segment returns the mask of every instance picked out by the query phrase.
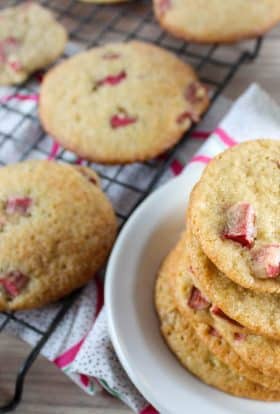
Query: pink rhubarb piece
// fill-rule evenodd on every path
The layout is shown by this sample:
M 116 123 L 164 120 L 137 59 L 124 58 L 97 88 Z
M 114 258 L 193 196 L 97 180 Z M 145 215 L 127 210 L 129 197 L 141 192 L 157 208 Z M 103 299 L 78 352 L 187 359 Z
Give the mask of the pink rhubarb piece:
M 200 291 L 200 290 L 193 286 L 188 300 L 188 306 L 193 309 L 196 310 L 204 310 L 209 308 L 210 304 L 210 302 L 204 297 Z
M 245 247 L 252 247 L 256 234 L 256 229 L 255 225 L 256 217 L 254 209 L 252 205 L 246 202 L 242 202 L 232 205 L 226 212 L 226 225 L 224 230 L 223 237 L 239 243 L 240 244 Z
M 120 114 L 113 115 L 111 118 L 110 123 L 112 128 L 115 129 L 122 127 L 125 127 L 130 125 L 136 123 L 137 119 L 138 118 L 132 117 L 131 117 L 123 113 L 118 113 Z
M 211 313 L 216 316 L 217 316 L 231 323 L 236 326 L 241 327 L 243 326 L 238 322 L 226 315 L 218 306 L 214 305 L 212 305 L 210 309 Z
M 6 293 L 9 297 L 14 298 L 20 294 L 21 292 L 26 286 L 29 280 L 29 278 L 25 275 L 19 271 L 12 271 L 10 272 L 4 273 L 0 275 L 0 284 L 4 289 Z
M 32 204 L 32 199 L 28 197 L 11 197 L 7 200 L 6 205 L 6 210 L 7 214 L 11 215 L 17 213 L 23 215 L 27 214 Z
M 274 278 L 278 277 L 280 274 L 280 244 L 270 244 L 262 247 L 252 252 L 252 268 L 254 276 L 261 279 Z

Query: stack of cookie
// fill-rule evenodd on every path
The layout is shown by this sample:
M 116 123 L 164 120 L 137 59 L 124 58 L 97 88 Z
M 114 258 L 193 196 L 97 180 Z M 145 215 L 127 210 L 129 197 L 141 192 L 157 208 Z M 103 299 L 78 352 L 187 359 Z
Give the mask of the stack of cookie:
M 280 213 L 279 199 L 280 193 L 280 141 L 260 140 L 241 144 L 217 156 L 207 167 L 201 179 L 192 192 L 187 213 L 187 228 L 176 247 L 168 256 L 161 267 L 156 284 L 156 306 L 161 322 L 162 332 L 169 346 L 183 364 L 193 373 L 205 382 L 233 395 L 262 400 L 280 400 L 280 227 L 278 218 Z

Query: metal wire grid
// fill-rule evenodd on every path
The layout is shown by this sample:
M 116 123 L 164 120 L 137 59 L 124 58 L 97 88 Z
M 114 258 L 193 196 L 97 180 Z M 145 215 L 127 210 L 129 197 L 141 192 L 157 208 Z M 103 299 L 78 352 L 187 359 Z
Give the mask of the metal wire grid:
M 253 60 L 258 54 L 261 46 L 261 39 L 236 46 L 200 46 L 186 43 L 175 39 L 163 32 L 154 20 L 149 0 L 138 0 L 134 2 L 113 6 L 100 6 L 80 3 L 75 0 L 40 0 L 41 4 L 51 9 L 57 17 L 68 29 L 70 36 L 70 41 L 65 53 L 65 57 L 87 48 L 110 41 L 125 41 L 135 38 L 153 43 L 171 50 L 184 60 L 193 65 L 199 74 L 201 79 L 209 88 L 211 92 L 211 102 L 213 103 L 228 84 L 242 63 Z M 177 149 L 181 144 L 180 142 L 175 148 L 159 159 L 127 166 L 106 166 L 88 163 L 84 163 L 95 169 L 100 175 L 104 191 L 111 197 L 118 192 L 118 197 L 114 202 L 115 210 L 122 225 L 136 207 L 152 190 L 163 173 L 173 160 Z M 5 165 L 6 155 L 10 153 L 13 162 L 31 158 L 46 158 L 49 154 L 53 140 L 41 128 L 38 120 L 36 103 L 31 103 L 27 110 L 23 111 L 16 101 L 10 100 L 0 106 L 0 165 Z M 63 301 L 58 312 L 46 329 L 40 329 L 36 326 L 31 325 L 17 314 L 5 313 L 0 314 L 0 332 L 10 324 L 15 324 L 29 329 L 38 335 L 38 342 L 25 359 L 17 375 L 15 385 L 14 394 L 11 400 L 0 408 L 1 413 L 12 411 L 21 400 L 25 376 L 42 348 L 77 297 L 80 292 L 75 292 Z M 33 94 L 38 92 L 38 83 L 35 76 L 28 82 L 12 91 L 16 94 Z M 27 140 L 21 149 L 21 156 L 13 160 L 13 146 L 18 145 L 23 134 L 27 134 L 32 130 L 33 142 Z M 60 149 L 56 156 L 58 160 L 73 163 L 77 162 L 77 157 L 71 152 Z M 5 7 L 20 3 L 19 0 L 5 1 Z M 135 184 L 140 176 L 146 178 L 141 180 L 141 185 Z M 185 136 L 183 141 L 191 134 L 190 130 Z M 128 206 L 127 200 L 131 200 Z

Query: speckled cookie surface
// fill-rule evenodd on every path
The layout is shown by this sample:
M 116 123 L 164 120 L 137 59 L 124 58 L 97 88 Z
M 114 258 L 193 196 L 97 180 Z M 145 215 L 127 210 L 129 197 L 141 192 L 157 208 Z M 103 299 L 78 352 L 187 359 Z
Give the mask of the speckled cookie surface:
M 160 270 L 156 285 L 155 298 L 156 306 L 160 321 L 162 333 L 169 347 L 181 363 L 184 366 L 192 373 L 206 383 L 226 392 L 237 396 L 255 399 L 277 401 L 280 399 L 280 393 L 268 389 L 248 380 L 232 371 L 215 356 L 211 353 L 207 347 L 198 337 L 186 317 L 182 317 L 176 308 L 174 299 L 169 282 L 169 259 L 167 258 Z
M 58 56 L 62 53 L 66 43 L 67 35 L 65 30 L 62 25 L 57 22 L 49 11 L 34 3 L 23 3 L 23 4 L 0 11 L 0 85 L 6 85 L 19 84 L 26 80 L 31 73 L 37 70 L 45 67 L 57 59 Z
M 215 265 L 228 277 L 241 286 L 260 292 L 280 292 L 280 225 L 279 221 L 280 211 L 279 199 L 280 195 L 280 170 L 279 166 L 280 154 L 280 141 L 260 140 L 247 142 L 234 147 L 217 156 L 206 168 L 201 179 L 193 191 L 190 199 L 189 214 L 192 230 L 199 241 L 203 250 Z M 239 242 L 225 238 L 225 228 L 227 224 L 227 214 L 231 209 L 248 206 L 248 211 L 244 210 L 235 213 L 241 215 L 239 225 L 231 217 L 232 225 L 237 224 L 241 233 L 243 224 L 248 227 L 248 235 L 251 239 L 243 242 L 251 242 L 251 246 L 244 246 Z M 272 274 L 265 279 L 259 277 L 260 269 L 254 266 L 256 253 L 271 247 L 275 250 L 270 264 L 270 255 L 262 257 L 264 265 L 268 262 L 266 267 L 276 270 L 276 274 Z
M 111 205 L 96 183 L 91 179 L 97 176 L 86 169 L 76 168 L 68 165 L 47 161 L 30 161 L 0 168 L 0 242 L 1 246 L 0 257 L 0 309 L 16 310 L 37 307 L 56 300 L 85 284 L 105 262 L 115 237 L 116 229 L 116 220 Z
M 276 339 L 280 339 L 280 296 L 277 294 L 266 294 L 262 293 L 258 294 L 250 290 L 238 286 L 220 272 L 216 268 L 203 252 L 198 243 L 188 230 L 187 247 L 186 251 L 190 261 L 192 270 L 199 289 L 205 293 L 212 303 L 214 303 L 226 313 L 227 315 L 255 333 L 271 337 Z
M 278 0 L 234 0 L 230 1 L 218 0 L 154 0 L 154 8 L 156 16 L 162 26 L 169 32 L 178 37 L 188 40 L 201 43 L 232 43 L 247 38 L 259 36 L 268 30 L 280 21 L 280 5 Z
M 263 336 L 254 334 L 246 331 L 244 334 L 244 329 L 231 326 L 229 323 L 216 316 L 215 319 L 215 326 L 218 331 L 231 347 L 240 357 L 244 362 L 269 376 L 280 376 L 280 341 Z
M 280 374 L 277 370 L 277 361 L 279 369 L 280 346 L 280 342 L 260 336 L 254 335 L 244 328 L 237 325 L 232 321 L 214 315 L 210 310 L 211 304 L 206 303 L 204 307 L 195 306 L 190 299 L 194 299 L 194 290 L 198 290 L 195 284 L 195 279 L 189 269 L 190 265 L 189 260 L 186 256 L 185 251 L 185 239 L 182 239 L 176 249 L 170 256 L 169 260 L 173 260 L 173 272 L 170 272 L 170 282 L 173 290 L 176 303 L 181 314 L 186 316 L 199 338 L 203 341 L 210 351 L 233 370 L 249 379 L 272 389 L 280 390 Z M 260 351 L 261 355 L 265 354 L 264 362 L 254 357 Z M 270 361 L 269 365 L 266 361 Z
M 170 53 L 153 45 L 136 41 L 126 43 L 109 44 L 79 54 L 65 61 L 50 71 L 43 81 L 40 102 L 40 116 L 45 129 L 57 139 L 63 146 L 72 150 L 83 157 L 97 162 L 110 163 L 126 163 L 153 158 L 174 145 L 191 125 L 192 121 L 197 121 L 209 103 L 205 89 L 200 85 L 192 68 Z

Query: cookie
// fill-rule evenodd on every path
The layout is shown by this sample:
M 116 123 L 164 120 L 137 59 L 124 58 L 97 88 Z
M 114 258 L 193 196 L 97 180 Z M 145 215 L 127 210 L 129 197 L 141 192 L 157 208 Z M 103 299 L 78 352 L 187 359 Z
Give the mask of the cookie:
M 280 401 L 280 392 L 270 390 L 260 385 L 248 380 L 232 371 L 216 357 L 198 337 L 186 317 L 182 317 L 176 307 L 169 281 L 169 258 L 167 258 L 160 270 L 156 284 L 155 295 L 156 308 L 160 319 L 161 329 L 164 338 L 170 349 L 176 356 L 183 366 L 204 382 L 232 395 L 260 400 L 275 401 Z
M 248 364 L 260 370 L 266 375 L 279 375 L 280 371 L 280 363 L 279 340 L 259 335 L 247 330 L 241 325 L 234 323 L 234 319 L 226 318 L 211 314 L 215 320 L 215 328 L 226 340 L 238 355 Z M 235 303 L 236 309 L 238 309 L 239 305 L 246 295 L 246 292 L 243 288 L 243 293 L 231 283 L 234 293 L 233 298 L 229 307 L 223 295 L 223 284 L 227 279 L 223 277 L 221 289 L 216 292 L 216 296 L 214 296 L 214 289 L 218 286 L 221 279 L 216 278 L 214 279 L 207 277 L 202 267 L 198 265 L 198 258 L 192 247 L 192 257 L 196 262 L 192 264 L 192 276 L 194 281 L 201 291 L 207 292 L 208 296 L 219 302 L 219 307 L 225 312 L 231 312 L 236 318 L 237 314 L 237 310 L 233 311 L 234 307 L 234 301 L 240 301 Z M 232 291 L 227 283 L 225 294 L 230 296 Z M 259 304 L 251 300 L 250 310 Z M 244 305 L 240 307 L 240 312 L 248 311 L 247 307 Z M 248 316 L 246 313 L 244 320 L 246 324 Z M 258 311 L 256 317 L 259 317 Z M 215 282 L 212 286 L 213 279 Z
M 232 43 L 249 38 L 258 37 L 270 29 L 280 21 L 280 5 L 278 0 L 266 0 L 250 1 L 236 0 L 232 1 L 214 0 L 174 0 L 154 0 L 154 11 L 156 16 L 162 27 L 175 36 L 189 41 L 201 43 Z
M 258 140 L 240 144 L 218 155 L 206 168 L 201 179 L 193 191 L 190 199 L 189 214 L 192 231 L 197 238 L 204 252 L 217 267 L 222 272 L 236 283 L 246 288 L 259 292 L 280 292 L 280 224 L 278 219 L 280 215 L 280 206 L 279 202 L 280 192 L 280 169 L 279 165 L 280 157 L 280 141 L 264 140 Z
M 208 99 L 206 91 L 199 82 L 192 68 L 167 51 L 150 44 L 137 41 L 132 41 L 127 43 L 109 44 L 76 55 L 60 64 L 50 71 L 44 79 L 41 90 L 40 101 L 40 117 L 45 129 L 59 141 L 63 146 L 92 161 L 111 164 L 118 163 L 127 163 L 154 158 L 174 145 L 200 116 L 208 106 Z
M 84 166 L 82 165 L 74 165 L 75 169 L 79 171 L 90 183 L 99 186 L 97 187 L 101 187 L 101 185 L 99 177 L 96 172 L 92 169 Z
M 186 251 L 191 265 L 191 270 L 196 283 L 201 291 L 230 318 L 255 333 L 280 340 L 280 296 L 276 294 L 271 294 L 257 293 L 241 287 L 237 285 L 220 272 L 216 268 L 203 252 L 194 236 L 188 230 Z
M 50 161 L 28 161 L 0 168 L 0 239 L 1 243 L 0 262 L 0 310 L 11 310 L 28 309 L 41 306 L 59 299 L 89 281 L 104 263 L 108 255 L 116 234 L 116 219 L 111 205 L 97 184 L 91 179 L 97 176 L 85 168 L 81 169 L 64 164 Z
M 105 4 L 122 3 L 127 1 L 131 1 L 129 0 L 79 0 L 80 2 L 96 4 Z
M 216 356 L 233 370 L 251 380 L 272 389 L 280 390 L 280 372 L 277 372 L 275 366 L 271 364 L 268 366 L 260 361 L 255 368 L 254 358 L 255 354 L 258 353 L 259 347 L 266 353 L 265 359 L 270 361 L 279 362 L 280 352 L 280 342 L 252 334 L 232 321 L 214 315 L 211 311 L 210 302 L 206 298 L 202 302 L 203 294 L 196 286 L 191 274 L 189 261 L 185 253 L 185 237 L 180 242 L 180 243 L 172 253 L 169 260 L 173 260 L 173 270 L 170 274 L 170 283 L 173 290 L 176 303 L 181 314 L 187 317 L 196 333 L 209 349 Z M 250 358 L 239 351 L 240 346 L 249 353 Z
M 14 7 L 7 8 L 0 12 L 0 85 L 12 85 L 22 83 L 28 78 L 30 74 L 39 69 L 46 67 L 57 59 L 63 51 L 67 40 L 67 35 L 63 26 L 57 22 L 49 11 L 37 4 L 28 2 Z
M 279 341 L 249 332 L 244 332 L 244 328 L 238 328 L 227 321 L 214 316 L 216 329 L 227 342 L 230 346 L 240 357 L 245 363 L 259 370 L 269 376 L 280 376 L 280 354 L 279 349 L 280 345 Z

